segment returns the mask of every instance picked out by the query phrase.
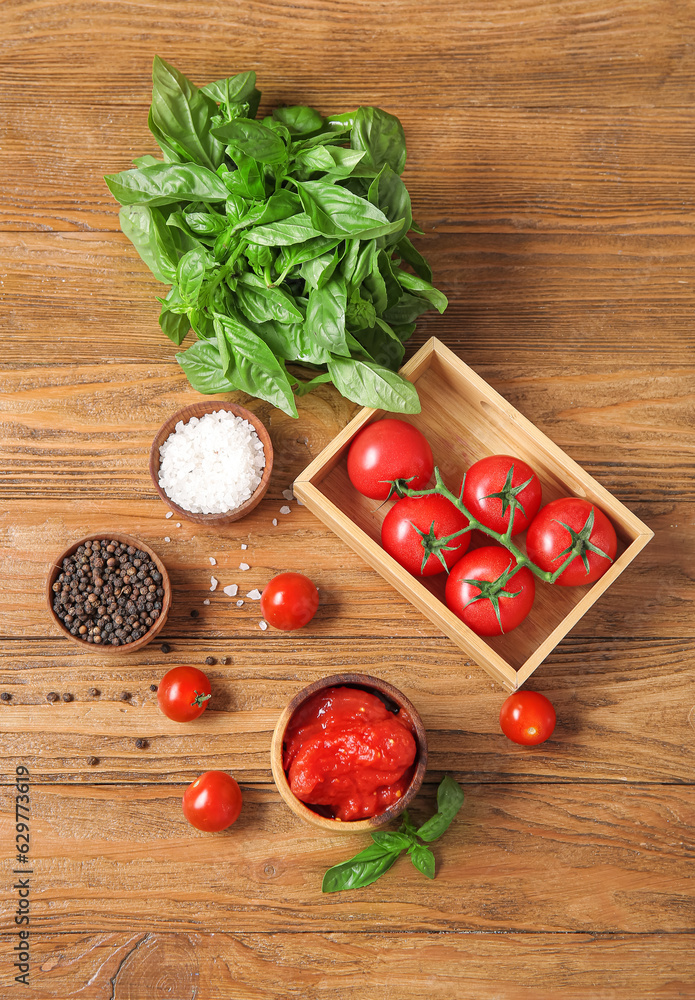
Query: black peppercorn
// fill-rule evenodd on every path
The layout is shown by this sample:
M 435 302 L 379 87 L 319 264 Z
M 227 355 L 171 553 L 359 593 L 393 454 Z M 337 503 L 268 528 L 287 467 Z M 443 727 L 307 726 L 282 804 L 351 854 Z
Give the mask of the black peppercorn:
M 128 701 L 131 697 L 131 696 L 130 692 L 124 691 L 122 691 L 120 695 L 120 700 L 124 701 Z M 130 637 L 127 638 L 130 639 Z
M 59 700 L 59 694 L 55 692 L 49 692 L 46 697 L 49 702 L 53 703 Z
M 73 695 L 70 693 L 64 693 L 62 696 L 62 700 L 67 703 L 72 702 L 73 700 Z
M 204 661 L 206 665 L 214 665 L 216 661 L 214 657 L 210 656 L 207 656 Z
M 0 700 L 7 702 L 11 700 L 11 694 L 7 692 L 3 692 L 0 696 Z
M 193 618 L 197 618 L 199 615 L 199 613 L 197 609 L 192 609 L 190 612 L 190 616 Z
M 87 761 L 88 765 L 93 766 L 97 765 L 99 762 L 99 758 L 98 758 L 94 756 L 90 756 Z
M 147 748 L 148 744 L 148 741 L 144 739 L 136 739 L 135 744 L 138 749 L 143 749 Z
M 150 690 L 154 692 L 156 692 L 158 689 L 158 685 L 154 684 L 151 684 L 150 686 Z
M 100 691 L 98 688 L 94 687 L 90 689 L 89 693 L 92 697 L 96 697 L 100 695 Z

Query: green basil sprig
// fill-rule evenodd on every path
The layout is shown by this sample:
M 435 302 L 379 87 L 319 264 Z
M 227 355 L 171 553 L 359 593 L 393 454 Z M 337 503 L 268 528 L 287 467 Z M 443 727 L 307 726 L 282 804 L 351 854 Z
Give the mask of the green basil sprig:
M 431 284 L 432 270 L 406 234 L 422 232 L 412 218 L 410 196 L 401 178 L 407 154 L 400 120 L 380 109 L 371 107 L 327 117 L 306 106 L 278 108 L 261 121 L 255 120 L 261 96 L 249 71 L 199 87 L 158 56 L 154 59 L 152 103 L 148 123 L 164 159 L 140 155 L 131 169 L 104 178 L 121 206 L 121 227 L 157 280 L 173 286 L 161 301 L 160 327 L 178 347 L 192 328 L 198 340 L 176 357 L 194 387 L 205 394 L 240 389 L 264 399 L 296 417 L 295 397 L 331 380 L 345 397 L 361 404 L 407 414 L 420 411 L 416 389 L 397 373 L 417 318 L 428 309 L 445 310 L 447 298 Z M 287 371 L 287 362 L 318 371 L 306 382 Z
M 407 851 L 413 864 L 422 874 L 431 879 L 435 878 L 435 860 L 431 849 L 420 841 L 434 842 L 445 832 L 463 804 L 465 794 L 458 784 L 447 774 L 440 784 L 437 794 L 437 812 L 418 829 L 413 825 L 406 809 L 402 815 L 401 827 L 395 832 L 375 832 L 371 834 L 373 843 L 354 857 L 331 868 L 324 875 L 322 889 L 324 893 L 341 891 L 363 887 L 373 883 L 391 868 L 403 851 Z

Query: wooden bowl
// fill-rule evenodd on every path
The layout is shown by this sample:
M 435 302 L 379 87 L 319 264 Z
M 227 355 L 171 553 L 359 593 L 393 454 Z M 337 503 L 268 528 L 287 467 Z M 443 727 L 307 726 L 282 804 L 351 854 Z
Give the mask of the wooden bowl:
M 336 833 L 355 833 L 368 831 L 384 825 L 393 820 L 409 806 L 422 785 L 427 765 L 427 737 L 421 718 L 411 702 L 394 686 L 376 677 L 357 673 L 347 673 L 330 676 L 314 682 L 306 687 L 293 698 L 283 711 L 275 727 L 271 747 L 271 766 L 274 779 L 280 795 L 294 813 L 302 819 L 314 825 Z M 283 745 L 285 732 L 290 720 L 299 707 L 310 697 L 323 689 L 337 686 L 344 686 L 368 689 L 380 693 L 406 711 L 413 723 L 417 750 L 413 778 L 403 797 L 380 814 L 366 819 L 346 822 L 319 815 L 292 793 L 283 766 Z
M 149 469 L 156 490 L 160 497 L 176 515 L 194 522 L 212 525 L 220 525 L 233 522 L 243 517 L 256 507 L 267 491 L 273 466 L 273 448 L 269 433 L 260 419 L 249 410 L 239 405 L 229 402 L 208 400 L 192 404 L 178 411 L 164 422 L 157 432 L 150 450 Z M 265 466 L 260 483 L 251 497 L 238 507 L 226 512 L 209 514 L 192 512 L 176 504 L 159 485 L 160 447 L 174 431 L 179 420 L 186 424 L 192 417 L 200 417 L 207 413 L 216 412 L 221 410 L 228 411 L 247 421 L 252 425 L 263 445 L 265 458 Z
M 55 625 L 66 638 L 82 648 L 101 653 L 110 654 L 130 653 L 140 649 L 149 643 L 163 628 L 171 605 L 172 591 L 169 576 L 164 564 L 158 556 L 150 547 L 139 540 L 127 534 L 103 531 L 91 534 L 72 543 L 51 565 L 48 576 L 46 591 L 46 596 L 49 612 Z M 103 539 L 114 540 L 119 543 L 134 547 L 145 552 L 152 559 L 162 576 L 162 586 L 164 590 L 160 615 L 144 635 L 132 643 L 115 646 L 108 644 L 91 644 L 69 632 L 53 609 L 53 585 L 62 569 L 62 563 L 64 559 L 74 554 L 78 548 L 86 542 Z

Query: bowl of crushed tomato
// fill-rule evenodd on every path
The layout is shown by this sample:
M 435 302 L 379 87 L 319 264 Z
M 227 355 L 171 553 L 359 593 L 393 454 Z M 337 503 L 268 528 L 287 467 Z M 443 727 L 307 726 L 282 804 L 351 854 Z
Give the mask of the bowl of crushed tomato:
M 421 786 L 427 766 L 427 740 L 422 720 L 411 702 L 396 688 L 383 680 L 368 675 L 351 673 L 334 675 L 312 683 L 297 694 L 283 711 L 275 728 L 271 751 L 271 763 L 274 780 L 282 798 L 297 816 L 317 826 L 337 832 L 358 832 L 384 825 L 398 816 L 412 801 Z

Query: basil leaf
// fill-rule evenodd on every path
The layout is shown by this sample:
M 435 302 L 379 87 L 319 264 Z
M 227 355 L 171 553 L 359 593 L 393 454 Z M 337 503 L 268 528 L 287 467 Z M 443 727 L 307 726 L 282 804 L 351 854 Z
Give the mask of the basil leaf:
M 437 793 L 437 803 L 438 811 L 417 830 L 417 835 L 423 840 L 431 842 L 439 838 L 447 829 L 463 803 L 464 799 L 464 793 L 460 785 L 447 774 L 440 784 Z
M 423 874 L 430 879 L 434 879 L 435 875 L 435 860 L 432 851 L 424 845 L 415 844 L 409 852 L 413 865 Z
M 432 282 L 432 271 L 428 263 L 415 247 L 406 235 L 396 244 L 396 251 L 407 263 L 411 265 L 417 274 L 423 279 L 429 282 Z
M 402 362 L 405 351 L 403 344 L 400 339 L 387 323 L 377 316 L 374 328 L 361 330 L 353 334 L 361 346 L 371 358 L 379 364 L 383 365 L 393 371 L 397 371 Z
M 384 281 L 384 285 L 386 290 L 387 302 L 386 309 L 391 308 L 397 304 L 401 297 L 402 293 L 402 287 L 395 277 L 392 260 L 389 254 L 385 250 L 381 250 L 378 255 L 377 266 Z
M 147 204 L 151 207 L 170 204 L 181 201 L 185 202 L 206 201 L 226 201 L 228 194 L 227 188 L 219 177 L 204 166 L 191 163 L 159 163 L 147 167 L 131 169 L 114 175 L 106 175 L 105 179 L 110 191 L 121 204 Z
M 203 247 L 189 250 L 179 261 L 176 277 L 181 298 L 187 306 L 192 306 L 196 303 L 205 275 L 208 262 L 208 256 Z
M 371 834 L 373 841 L 381 847 L 391 851 L 396 850 L 400 851 L 409 849 L 413 846 L 414 842 L 411 837 L 402 832 L 385 831 L 383 832 L 378 831 Z
M 187 315 L 176 314 L 163 307 L 160 313 L 159 320 L 160 327 L 165 334 L 176 346 L 180 346 L 190 330 L 190 322 Z
M 242 311 L 253 321 L 258 322 L 275 321 L 286 324 L 304 323 L 304 316 L 295 303 L 292 297 L 278 287 L 268 287 L 263 279 L 254 274 L 247 272 L 239 276 L 236 289 Z
M 205 394 L 211 394 L 230 391 L 237 388 L 236 384 L 229 379 L 225 374 L 217 347 L 214 342 L 206 340 L 199 340 L 184 352 L 176 354 L 176 359 L 194 389 Z
M 302 203 L 316 230 L 326 236 L 347 234 L 365 239 L 400 230 L 403 219 L 392 224 L 380 210 L 364 199 L 345 188 L 322 180 L 296 182 Z
M 275 322 L 268 322 L 261 324 L 253 324 L 253 328 L 270 348 L 276 356 L 287 361 L 294 361 L 316 365 L 326 364 L 330 359 L 330 352 L 323 346 L 318 338 L 302 324 L 282 324 Z
M 323 373 L 307 382 L 303 382 L 298 379 L 293 384 L 293 390 L 296 396 L 302 396 L 307 394 L 319 385 L 331 381 L 331 377 L 329 373 Z
M 254 158 L 237 149 L 234 154 L 235 170 L 231 171 L 225 169 L 221 177 L 229 194 L 251 200 L 264 200 L 266 196 L 265 181 L 261 166 Z
M 234 152 L 239 150 L 257 161 L 270 164 L 278 164 L 284 162 L 287 158 L 287 147 L 280 136 L 275 132 L 261 123 L 251 119 L 240 118 L 212 129 L 213 135 L 227 145 L 232 147 Z
M 326 893 L 358 888 L 371 884 L 384 874 L 393 865 L 400 855 L 401 851 L 389 851 L 373 844 L 350 860 L 332 867 L 325 873 L 322 884 L 322 892 Z
M 388 306 L 388 299 L 386 286 L 383 278 L 377 266 L 364 277 L 363 287 L 370 293 L 372 302 L 377 313 L 382 315 Z
M 210 133 L 211 118 L 217 110 L 214 101 L 196 87 L 180 72 L 156 55 L 153 64 L 153 82 L 151 120 L 159 135 L 184 158 L 214 170 L 222 162 L 224 151 L 222 144 Z
M 404 292 L 398 302 L 384 313 L 384 317 L 392 326 L 412 323 L 416 319 L 431 308 L 429 303 L 423 298 Z
M 283 270 L 286 274 L 293 268 L 321 256 L 327 251 L 334 250 L 343 241 L 339 239 L 320 236 L 309 239 L 303 243 L 281 248 L 281 262 Z
M 295 155 L 303 150 L 315 148 L 324 145 L 330 145 L 345 142 L 347 133 L 351 130 L 351 126 L 344 125 L 334 128 L 330 127 L 318 135 L 303 139 L 293 141 L 290 154 Z
M 324 145 L 311 149 L 305 150 L 299 153 L 294 160 L 293 173 L 299 180 L 306 180 L 311 173 L 322 172 L 327 180 L 333 181 L 347 177 L 353 172 L 365 155 L 363 151 L 355 151 L 332 145 Z
M 339 260 L 339 254 L 337 250 L 322 255 L 309 261 L 304 262 L 301 266 L 300 273 L 310 287 L 316 289 L 323 288 L 334 272 Z
M 215 236 L 226 229 L 227 225 L 227 221 L 226 217 L 216 212 L 210 213 L 205 213 L 197 211 L 182 212 L 187 226 L 196 236 Z
M 141 167 L 154 165 L 163 161 L 158 160 L 153 156 L 149 154 L 145 154 L 145 155 L 134 158 L 132 162 L 135 167 Z
M 128 205 L 119 211 L 119 221 L 122 230 L 135 247 L 142 260 L 158 280 L 164 283 L 171 283 L 175 281 L 178 256 L 171 232 L 168 228 L 162 215 L 158 210 L 142 205 Z
M 248 104 L 248 117 L 255 118 L 260 101 L 261 93 L 255 88 L 256 76 L 255 71 L 249 71 L 215 81 L 203 87 L 202 91 L 218 103 L 230 107 L 235 104 Z
M 406 159 L 406 149 L 404 132 L 400 121 L 395 117 L 380 109 L 372 107 L 360 107 L 354 115 L 354 122 L 351 134 L 351 145 L 353 149 L 364 150 L 366 153 L 365 162 L 378 170 L 386 163 L 398 175 L 402 174 Z
M 360 250 L 351 273 L 345 275 L 347 281 L 356 286 L 360 286 L 367 276 L 374 270 L 377 253 L 377 244 L 375 239 L 366 242 Z
M 213 319 L 218 336 L 222 335 L 229 346 L 231 356 L 225 374 L 240 389 L 254 396 L 265 399 L 292 416 L 297 416 L 296 406 L 287 373 L 265 342 L 249 327 L 229 317 L 216 314 Z
M 322 289 L 311 289 L 305 324 L 306 330 L 319 340 L 328 350 L 337 354 L 349 356 L 350 353 L 345 340 L 345 318 L 347 299 L 346 287 L 343 278 L 333 277 Z
M 443 313 L 449 303 L 446 296 L 427 281 L 415 275 L 412 275 L 397 268 L 394 275 L 401 285 L 403 287 L 410 292 L 425 299 L 441 313 Z
M 394 232 L 385 237 L 385 242 L 389 244 L 398 242 L 409 231 L 412 220 L 411 201 L 406 187 L 399 175 L 392 170 L 388 163 L 384 163 L 379 173 L 370 186 L 368 194 L 369 200 L 378 207 L 391 223 L 399 218 L 403 220 L 402 229 Z
M 300 199 L 292 192 L 285 189 L 281 189 L 264 203 L 255 205 L 239 218 L 233 227 L 232 232 L 254 225 L 268 224 L 277 221 L 283 220 L 301 212 L 302 208 Z
M 342 395 L 364 406 L 384 409 L 392 412 L 417 413 L 422 409 L 415 387 L 409 382 L 387 368 L 372 362 L 358 358 L 334 357 L 327 364 L 336 386 Z
M 299 243 L 303 243 L 310 239 L 321 235 L 314 227 L 307 213 L 300 213 L 285 220 L 281 220 L 272 224 L 251 229 L 246 234 L 246 238 L 250 243 L 272 246 L 286 246 Z
M 291 133 L 300 134 L 306 134 L 318 131 L 324 127 L 325 119 L 313 108 L 305 106 L 277 107 L 272 113 L 273 118 L 285 126 Z

